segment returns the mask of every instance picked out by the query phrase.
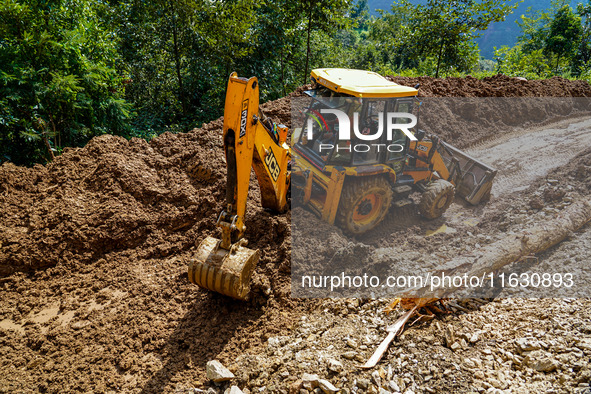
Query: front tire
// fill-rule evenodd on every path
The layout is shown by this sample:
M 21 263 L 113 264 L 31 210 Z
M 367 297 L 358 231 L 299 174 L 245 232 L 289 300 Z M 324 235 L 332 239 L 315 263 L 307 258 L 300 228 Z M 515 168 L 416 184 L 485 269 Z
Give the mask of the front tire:
M 348 179 L 343 187 L 339 207 L 337 214 L 337 222 L 346 233 L 354 235 L 362 234 L 374 228 L 383 220 L 391 205 L 393 193 L 389 182 L 383 177 L 372 176 L 368 177 L 360 177 Z
M 419 213 L 424 217 L 428 219 L 435 219 L 441 217 L 451 204 L 453 201 L 455 194 L 455 187 L 449 182 L 440 178 L 428 184 L 425 191 L 422 196 L 419 205 Z

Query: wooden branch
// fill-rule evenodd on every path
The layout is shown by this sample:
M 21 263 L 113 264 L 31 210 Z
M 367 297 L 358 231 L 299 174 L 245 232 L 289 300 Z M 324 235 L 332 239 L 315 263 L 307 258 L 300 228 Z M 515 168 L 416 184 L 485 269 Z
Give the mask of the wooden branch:
M 507 265 L 521 260 L 525 257 L 540 253 L 557 244 L 582 227 L 591 220 L 591 202 L 587 200 L 581 200 L 567 207 L 556 217 L 529 227 L 516 234 L 509 235 L 491 244 L 481 248 L 472 254 L 459 256 L 447 262 L 437 273 L 449 275 L 456 275 L 481 276 L 498 270 Z M 420 297 L 430 292 L 427 286 L 410 292 L 416 297 Z M 443 298 L 457 289 L 447 289 L 432 296 Z

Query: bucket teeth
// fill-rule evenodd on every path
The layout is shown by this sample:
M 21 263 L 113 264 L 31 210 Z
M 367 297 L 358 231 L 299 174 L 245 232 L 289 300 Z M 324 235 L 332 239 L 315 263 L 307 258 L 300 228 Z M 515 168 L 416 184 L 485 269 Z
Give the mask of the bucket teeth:
M 207 237 L 199 246 L 193 259 L 190 260 L 188 266 L 188 274 L 190 282 L 194 283 L 203 288 L 240 300 L 245 300 L 248 296 L 250 289 L 250 279 L 260 256 L 259 250 L 252 250 L 242 246 L 234 245 L 231 251 L 220 248 L 220 240 L 212 237 Z

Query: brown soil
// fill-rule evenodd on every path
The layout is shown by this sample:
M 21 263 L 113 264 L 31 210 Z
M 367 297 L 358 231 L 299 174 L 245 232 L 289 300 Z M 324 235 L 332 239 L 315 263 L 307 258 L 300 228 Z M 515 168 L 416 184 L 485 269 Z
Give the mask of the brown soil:
M 465 78 L 441 78 L 437 79 L 429 77 L 408 77 L 388 76 L 391 80 L 402 85 L 413 87 L 420 83 L 419 96 L 424 97 L 591 97 L 591 87 L 586 81 L 573 81 L 560 77 L 543 80 L 533 80 L 529 81 L 499 74 L 495 76 L 478 79 L 469 76 Z
M 221 118 L 187 134 L 164 134 L 149 142 L 106 136 L 95 138 L 83 149 L 68 149 L 50 165 L 24 168 L 5 163 L 0 168 L 0 282 L 0 370 L 0 392 L 164 392 L 210 385 L 204 374 L 206 362 L 214 358 L 240 369 L 239 355 L 265 353 L 268 339 L 298 333 L 302 316 L 323 320 L 323 310 L 339 316 L 340 305 L 331 309 L 321 302 L 290 298 L 291 239 L 290 214 L 272 215 L 260 208 L 258 187 L 253 176 L 246 224 L 249 247 L 261 249 L 261 258 L 253 280 L 254 298 L 248 302 L 239 302 L 199 289 L 187 281 L 183 259 L 191 255 L 191 249 L 208 235 L 220 236 L 214 225 L 225 193 L 225 166 L 220 135 L 222 122 Z M 394 78 L 398 82 L 412 86 L 420 81 L 423 96 L 591 96 L 591 88 L 586 83 L 556 78 L 546 81 L 518 81 L 503 75 L 479 81 L 475 79 Z M 300 373 L 317 371 L 296 368 L 285 382 L 280 362 L 250 375 L 247 368 L 237 372 L 242 386 L 256 387 L 273 381 L 277 391 L 290 385 Z M 434 224 L 418 222 L 407 231 L 394 228 L 391 240 L 406 240 L 406 247 L 426 248 L 430 254 L 451 240 L 447 234 L 425 239 L 423 233 Z M 266 115 L 291 127 L 289 97 L 262 105 Z M 483 140 L 484 134 L 471 136 L 441 132 L 450 143 L 467 147 Z M 208 163 L 213 173 L 208 183 L 193 177 L 198 163 Z M 571 172 L 585 182 L 588 178 L 588 156 L 584 156 Z M 459 388 L 461 383 L 445 384 L 455 373 L 441 381 L 441 389 Z M 549 191 L 541 200 L 547 203 L 562 198 Z M 484 223 L 475 233 L 485 233 L 487 227 Z M 459 235 L 468 233 L 468 227 L 459 229 Z M 488 213 L 489 220 L 503 220 Z

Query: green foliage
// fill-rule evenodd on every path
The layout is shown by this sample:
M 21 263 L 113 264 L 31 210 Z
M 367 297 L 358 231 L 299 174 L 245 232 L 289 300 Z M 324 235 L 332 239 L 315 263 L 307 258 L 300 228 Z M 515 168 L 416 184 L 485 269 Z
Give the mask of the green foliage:
M 591 1 L 587 5 L 579 3 L 577 7 L 577 13 L 581 18 L 581 39 L 579 48 L 573 59 L 572 66 L 572 70 L 574 75 L 587 72 L 591 63 Z
M 2 0 L 0 4 L 0 119 L 0 161 L 9 160 L 21 164 L 49 160 L 65 146 L 81 146 L 93 136 L 107 132 L 126 135 L 128 128 L 126 121 L 130 114 L 130 106 L 122 99 L 123 91 L 122 79 L 114 68 L 118 57 L 111 34 L 102 28 L 100 21 L 104 7 L 92 6 L 90 1 L 32 1 Z
M 547 78 L 552 75 L 550 68 L 546 61 L 542 49 L 538 49 L 530 51 L 525 51 L 521 45 L 517 45 L 511 48 L 504 46 L 499 49 L 495 49 L 495 59 L 497 63 L 497 71 L 508 76 L 517 76 L 532 79 Z
M 524 51 L 529 52 L 535 51 L 543 48 L 548 32 L 552 17 L 550 10 L 532 10 L 530 6 L 526 12 L 516 23 L 518 24 L 521 30 L 521 33 L 518 37 L 518 45 L 520 45 Z
M 412 5 L 408 0 L 397 0 L 392 6 L 390 13 L 381 12 L 381 16 L 371 23 L 368 37 L 369 45 L 364 45 L 358 55 L 357 64 L 363 68 L 376 69 L 383 68 L 400 71 L 414 69 L 425 74 L 439 76 L 440 70 L 449 75 L 461 72 L 470 72 L 478 69 L 479 51 L 473 40 L 492 22 L 503 20 L 515 7 L 506 5 L 502 0 L 477 1 L 473 0 L 461 0 L 452 2 L 441 0 L 428 0 L 423 4 Z
M 546 78 L 557 74 L 565 76 L 586 74 L 590 61 L 591 48 L 589 46 L 590 33 L 588 17 L 591 13 L 591 6 L 579 4 L 576 12 L 567 4 L 563 1 L 554 1 L 551 10 L 534 11 L 530 9 L 521 18 L 519 25 L 522 31 L 517 44 L 512 48 L 504 47 L 495 50 L 495 59 L 498 65 L 497 70 L 508 75 L 517 75 L 529 78 Z
M 83 146 L 91 137 L 104 133 L 150 138 L 166 131 L 185 131 L 222 115 L 227 78 L 232 70 L 245 77 L 258 76 L 262 101 L 283 97 L 309 79 L 310 69 L 320 67 L 342 67 L 374 70 L 384 75 L 486 76 L 496 72 L 533 78 L 547 77 L 557 73 L 589 77 L 591 60 L 591 3 L 578 6 L 576 12 L 563 2 L 555 2 L 551 10 L 527 13 L 519 22 L 522 32 L 517 46 L 497 49 L 494 61 L 482 59 L 474 40 L 490 23 L 504 19 L 515 8 L 502 0 L 426 0 L 415 6 L 406 0 L 395 1 L 390 11 L 371 16 L 367 0 L 222 0 L 210 1 L 180 0 L 114 0 L 98 2 L 87 0 L 0 0 L 0 162 L 10 160 L 20 164 L 50 161 L 64 146 Z
M 441 0 L 427 0 L 426 4 L 416 6 L 411 26 L 413 32 L 410 36 L 417 54 L 425 58 L 432 57 L 437 59 L 437 64 L 434 75 L 438 78 L 440 67 L 447 71 L 456 68 L 460 70 L 469 70 L 477 63 L 478 59 L 477 49 L 473 40 L 493 22 L 502 21 L 516 6 L 509 6 L 500 0 L 460 0 L 452 2 Z M 405 8 L 408 4 L 401 3 Z
M 582 31 L 581 18 L 575 15 L 571 7 L 567 5 L 563 5 L 556 13 L 550 24 L 548 34 L 545 43 L 544 50 L 546 54 L 556 57 L 556 65 L 554 69 L 558 71 L 558 66 L 561 58 L 564 57 L 571 59 L 574 57 L 576 51 L 579 47 Z

